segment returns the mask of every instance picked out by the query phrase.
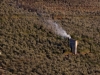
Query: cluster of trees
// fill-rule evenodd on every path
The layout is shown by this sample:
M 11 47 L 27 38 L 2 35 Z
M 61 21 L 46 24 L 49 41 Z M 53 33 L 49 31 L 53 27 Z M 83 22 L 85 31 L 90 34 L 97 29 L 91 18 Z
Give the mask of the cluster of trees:
M 61 25 L 67 32 L 71 34 L 72 38 L 77 39 L 79 42 L 78 49 L 78 53 L 77 55 L 71 54 L 66 55 L 69 51 L 70 53 L 70 49 L 68 45 L 68 40 L 66 37 L 65 39 L 59 36 L 54 33 L 52 33 L 50 29 L 46 28 L 45 21 L 42 22 L 41 17 L 37 15 L 37 13 L 36 11 L 32 12 L 27 11 L 29 10 L 25 10 L 22 8 L 18 8 L 13 0 L 5 1 L 7 0 L 2 0 L 2 2 L 0 4 L 0 53 L 1 51 L 0 60 L 0 74 L 2 75 L 4 71 L 4 74 L 7 75 L 74 75 L 95 75 L 93 74 L 99 75 L 100 73 L 100 63 L 97 62 L 100 62 L 100 50 L 99 52 L 100 46 L 99 42 L 100 40 L 99 38 L 100 34 L 100 30 L 99 32 L 100 27 L 98 26 L 100 23 L 99 21 L 100 17 L 94 16 L 93 17 L 89 16 L 86 17 L 82 16 L 76 16 L 78 17 L 71 16 L 67 16 L 67 18 L 59 20 L 56 19 L 55 21 Z M 51 14 L 51 12 L 48 12 L 48 14 Z M 65 16 L 67 14 L 66 12 Z M 51 10 L 46 10 L 49 11 Z

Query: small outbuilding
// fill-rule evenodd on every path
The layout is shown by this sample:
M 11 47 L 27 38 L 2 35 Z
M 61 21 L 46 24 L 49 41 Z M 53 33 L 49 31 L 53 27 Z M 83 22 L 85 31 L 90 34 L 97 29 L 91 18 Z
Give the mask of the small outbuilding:
M 69 39 L 69 45 L 71 49 L 71 52 L 75 54 L 77 54 L 77 49 L 78 41 L 73 39 Z

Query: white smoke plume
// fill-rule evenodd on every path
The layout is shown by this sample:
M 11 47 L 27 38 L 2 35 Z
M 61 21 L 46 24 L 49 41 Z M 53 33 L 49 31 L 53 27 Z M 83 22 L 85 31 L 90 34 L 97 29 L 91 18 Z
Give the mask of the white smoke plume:
M 47 22 L 48 26 L 52 28 L 52 29 L 56 34 L 66 38 L 70 38 L 69 39 L 72 37 L 68 34 L 67 34 L 65 30 L 55 22 L 54 22 L 51 20 L 47 20 Z

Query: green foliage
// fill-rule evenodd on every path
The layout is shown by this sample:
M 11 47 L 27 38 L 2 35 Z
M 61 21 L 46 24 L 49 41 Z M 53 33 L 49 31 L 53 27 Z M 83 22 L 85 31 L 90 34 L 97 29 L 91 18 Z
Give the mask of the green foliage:
M 31 0 L 23 0 L 23 4 L 25 4 L 20 8 L 19 9 L 17 5 L 16 7 L 16 2 L 13 0 L 0 0 L 0 53 L 1 51 L 0 58 L 0 75 L 4 74 L 7 75 L 89 75 L 87 74 L 94 75 L 99 75 L 100 71 L 100 49 L 99 40 L 100 42 L 99 32 L 100 26 L 99 28 L 100 21 L 99 23 L 100 17 L 93 16 L 95 17 L 87 16 L 84 15 L 93 15 L 92 11 L 90 11 L 86 12 L 85 10 L 69 8 L 66 7 L 66 12 L 62 10 L 53 10 L 53 8 L 47 9 L 47 4 L 49 8 L 48 1 L 40 0 L 43 1 L 42 3 L 38 0 L 39 1 Z M 48 28 L 47 28 L 46 24 L 42 19 L 44 18 L 49 20 L 48 16 L 50 17 L 54 17 L 55 21 L 61 25 L 66 31 L 68 33 L 70 33 L 72 38 L 78 40 L 78 54 L 75 55 L 70 52 L 71 51 L 69 47 L 68 40 L 68 38 L 64 38 L 55 34 Z M 69 1 L 64 4 L 64 1 L 58 0 L 52 0 L 50 1 L 53 7 L 59 4 L 60 2 L 59 7 L 65 5 L 65 7 L 68 2 L 70 6 L 72 6 L 74 2 Z M 43 14 L 42 17 L 38 14 L 39 12 L 46 13 L 45 16 Z M 60 20 L 56 18 L 55 20 L 55 15 L 60 15 Z M 43 10 L 41 4 L 44 3 L 43 8 L 46 10 Z M 19 4 L 22 0 L 18 0 Z M 62 18 L 61 16 L 63 15 L 66 17 Z M 98 12 L 94 11 L 95 15 L 96 13 Z M 78 3 L 82 4 L 81 2 Z M 32 8 L 34 8 L 34 11 L 33 10 Z M 34 12 L 29 11 L 30 10 Z M 55 14 L 54 15 L 50 15 L 53 14 Z

